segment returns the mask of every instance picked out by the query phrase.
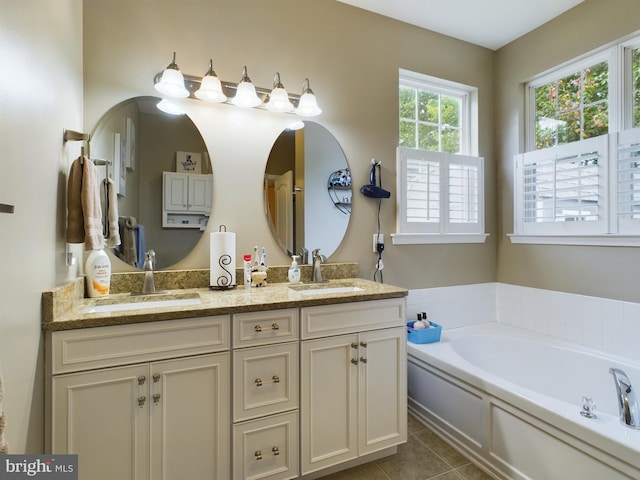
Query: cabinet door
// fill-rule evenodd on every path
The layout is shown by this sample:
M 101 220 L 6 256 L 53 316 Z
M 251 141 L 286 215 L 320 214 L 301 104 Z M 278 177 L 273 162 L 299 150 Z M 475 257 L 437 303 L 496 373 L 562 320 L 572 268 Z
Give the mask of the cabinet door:
M 405 442 L 407 437 L 406 390 L 407 392 L 406 327 L 395 328 L 359 334 L 359 403 L 359 454 L 363 455 Z
M 301 449 L 302 473 L 304 474 L 334 465 L 357 457 L 357 421 L 357 388 L 359 359 L 358 354 L 358 336 L 354 334 L 304 341 L 301 345 Z
M 151 470 L 153 479 L 157 479 L 226 480 L 230 478 L 229 452 L 230 428 L 230 414 L 229 397 L 230 367 L 229 352 L 151 363 L 150 405 L 151 415 Z
M 188 175 L 170 172 L 163 172 L 163 187 L 164 209 L 168 211 L 186 211 L 188 208 Z
M 194 212 L 210 213 L 212 201 L 212 179 L 211 175 L 189 175 L 188 198 L 188 210 Z
M 78 454 L 79 470 L 83 478 L 95 480 L 143 480 L 149 478 L 149 427 L 148 404 L 148 364 L 123 367 L 117 367 L 75 374 L 54 376 L 52 382 L 52 399 L 53 425 L 52 454 Z

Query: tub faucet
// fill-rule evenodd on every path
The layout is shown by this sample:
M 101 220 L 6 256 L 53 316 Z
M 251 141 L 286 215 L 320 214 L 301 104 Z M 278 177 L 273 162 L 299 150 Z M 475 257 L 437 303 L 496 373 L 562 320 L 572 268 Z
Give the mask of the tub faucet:
M 319 254 L 319 248 L 312 251 L 312 257 L 313 261 L 312 274 L 311 283 L 323 283 L 327 280 L 323 280 L 321 270 L 321 265 L 326 259 L 324 256 Z
M 154 275 L 153 271 L 155 260 L 155 254 L 154 250 L 150 249 L 145 255 L 144 269 L 145 273 L 144 281 L 142 293 L 145 294 L 151 294 L 156 292 L 154 281 Z
M 640 410 L 635 393 L 632 388 L 631 382 L 623 370 L 610 367 L 609 372 L 613 375 L 618 397 L 619 414 L 621 422 L 626 426 L 631 428 L 640 429 Z

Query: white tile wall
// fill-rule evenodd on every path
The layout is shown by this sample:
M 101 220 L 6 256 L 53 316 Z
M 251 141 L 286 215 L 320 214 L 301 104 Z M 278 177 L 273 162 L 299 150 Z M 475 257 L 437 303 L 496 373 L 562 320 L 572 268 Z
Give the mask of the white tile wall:
M 407 314 L 410 319 L 415 319 L 418 312 L 426 311 L 428 315 L 428 319 L 440 325 L 444 328 L 453 328 L 491 322 L 496 321 L 496 283 L 479 284 L 449 287 L 444 287 L 410 290 L 407 302 Z
M 411 290 L 408 297 L 407 312 L 409 319 L 415 318 L 417 312 L 427 311 L 429 320 L 442 325 L 444 329 L 468 326 L 497 321 L 531 330 L 599 350 L 640 360 L 640 303 L 635 303 L 499 283 L 487 283 L 471 285 Z

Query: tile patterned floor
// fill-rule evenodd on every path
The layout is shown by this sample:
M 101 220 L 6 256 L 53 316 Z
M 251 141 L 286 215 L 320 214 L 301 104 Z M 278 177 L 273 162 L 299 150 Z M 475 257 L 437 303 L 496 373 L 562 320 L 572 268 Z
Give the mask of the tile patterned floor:
M 433 433 L 410 414 L 408 420 L 408 442 L 398 447 L 398 451 L 395 455 L 388 457 L 324 477 L 320 480 L 491 480 L 492 478 L 473 464 L 461 454 Z

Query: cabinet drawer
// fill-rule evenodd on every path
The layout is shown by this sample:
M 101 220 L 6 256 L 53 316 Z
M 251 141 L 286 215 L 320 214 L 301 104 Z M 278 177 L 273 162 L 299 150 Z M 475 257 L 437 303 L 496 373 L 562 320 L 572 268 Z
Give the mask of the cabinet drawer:
M 298 342 L 234 350 L 233 354 L 234 384 L 233 388 L 234 408 L 234 421 L 239 421 L 298 408 L 298 374 L 299 370 L 298 353 Z
M 406 299 L 398 298 L 321 306 L 307 307 L 301 308 L 301 335 L 303 339 L 314 338 L 391 327 L 405 325 Z
M 234 478 L 243 479 L 281 480 L 297 478 L 299 474 L 298 417 L 298 411 L 287 413 L 245 422 L 234 426 L 233 435 L 233 454 Z
M 210 353 L 230 349 L 230 316 L 212 316 L 207 317 L 89 328 L 75 330 L 51 332 L 50 342 L 52 365 L 52 374 L 86 370 L 182 356 Z
M 297 309 L 285 309 L 281 310 L 254 312 L 233 315 L 233 347 L 239 347 L 261 345 L 278 342 L 284 342 L 298 339 L 298 328 L 299 318 Z

